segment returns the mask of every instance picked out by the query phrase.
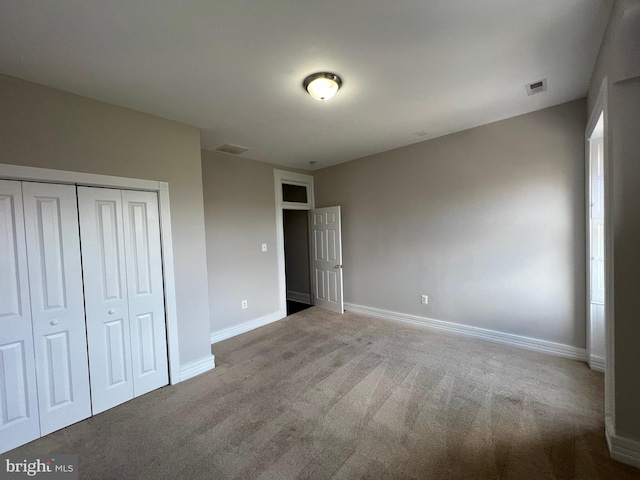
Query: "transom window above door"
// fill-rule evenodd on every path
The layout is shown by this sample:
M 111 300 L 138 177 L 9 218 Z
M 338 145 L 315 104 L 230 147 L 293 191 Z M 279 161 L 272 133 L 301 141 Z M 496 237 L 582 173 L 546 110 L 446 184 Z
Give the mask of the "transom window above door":
M 282 198 L 283 202 L 289 202 L 306 204 L 308 201 L 307 185 L 296 184 L 286 183 L 282 183 Z
M 311 210 L 314 206 L 313 176 L 274 169 L 276 201 L 277 209 L 306 210 Z

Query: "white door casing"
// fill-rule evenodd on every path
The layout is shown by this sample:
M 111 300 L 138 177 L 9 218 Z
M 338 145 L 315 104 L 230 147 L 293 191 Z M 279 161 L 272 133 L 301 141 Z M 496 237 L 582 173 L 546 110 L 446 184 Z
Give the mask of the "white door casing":
M 130 324 L 132 369 L 134 389 L 134 397 L 168 384 L 167 350 L 162 265 L 157 194 L 150 192 L 122 191 L 125 255 L 126 259 L 127 291 Z
M 22 190 L 20 182 L 0 180 L 0 428 L 0 451 L 4 452 L 35 439 L 40 436 L 32 325 L 29 297 L 29 283 L 27 266 L 22 197 Z
M 341 211 L 339 206 L 311 210 L 312 249 L 312 271 L 313 289 L 315 300 L 314 305 L 342 314 L 344 312 L 343 299 L 342 251 L 341 244 Z
M 134 392 L 131 365 L 131 346 L 124 246 L 121 191 L 109 189 L 85 187 L 78 187 L 78 197 L 83 267 L 85 286 L 86 317 L 93 413 L 96 414 L 133 398 Z
M 279 305 L 278 318 L 286 317 L 286 280 L 285 263 L 284 240 L 284 232 L 283 209 L 298 210 L 310 210 L 315 206 L 314 193 L 314 184 L 312 176 L 283 170 L 274 169 L 274 183 L 276 215 L 276 244 L 278 272 Z M 283 184 L 302 186 L 306 187 L 307 198 L 307 202 L 286 202 L 283 198 Z
M 22 183 L 31 299 L 41 435 L 44 435 L 91 416 L 91 408 L 82 277 L 76 194 L 76 187 L 69 185 L 47 184 L 26 182 Z

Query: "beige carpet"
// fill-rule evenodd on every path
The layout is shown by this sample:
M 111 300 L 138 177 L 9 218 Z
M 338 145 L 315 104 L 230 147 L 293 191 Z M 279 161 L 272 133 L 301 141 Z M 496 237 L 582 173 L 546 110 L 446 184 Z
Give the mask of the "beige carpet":
M 603 376 L 579 362 L 348 314 L 335 315 L 314 307 L 262 328 L 212 346 L 218 368 L 179 385 L 163 388 L 31 443 L 11 453 L 79 453 L 81 479 L 454 479 L 640 479 L 640 470 L 609 460 L 603 433 Z

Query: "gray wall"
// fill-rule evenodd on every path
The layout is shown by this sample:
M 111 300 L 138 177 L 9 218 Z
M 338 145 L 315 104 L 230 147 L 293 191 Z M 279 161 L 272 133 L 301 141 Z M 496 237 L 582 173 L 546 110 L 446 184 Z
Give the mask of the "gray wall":
M 171 207 L 180 353 L 180 362 L 184 364 L 210 355 L 208 320 L 209 316 L 205 249 L 199 131 L 195 128 L 5 76 L 0 74 L 0 163 L 163 181 L 169 182 Z
M 615 2 L 593 76 L 588 97 L 590 109 L 594 106 L 603 78 L 607 77 L 608 93 L 608 129 L 605 139 L 609 161 L 613 172 L 612 184 L 613 264 L 613 286 L 614 358 L 615 394 L 613 400 L 615 407 L 615 424 L 609 425 L 616 435 L 640 442 L 640 385 L 638 370 L 640 363 L 640 349 L 637 344 L 640 337 L 640 325 L 638 309 L 638 273 L 640 269 L 640 45 L 640 2 L 631 0 Z
M 309 240 L 308 211 L 294 210 L 283 210 L 283 217 L 284 240 L 285 252 L 285 269 L 287 290 L 299 293 L 310 294 L 309 245 Z
M 275 202 L 273 165 L 215 152 L 202 150 L 202 160 L 207 248 L 207 261 L 209 276 L 210 328 L 212 332 L 235 326 L 277 312 L 279 308 L 276 245 Z M 240 305 L 243 299 L 248 300 L 248 308 L 243 310 Z M 268 252 L 261 252 L 261 243 L 267 243 Z
M 342 205 L 343 219 L 343 252 L 345 302 L 448 321 L 585 348 L 584 131 L 586 122 L 585 101 L 581 100 L 364 158 L 315 172 L 316 206 Z M 420 305 L 420 294 L 429 294 L 430 305 Z

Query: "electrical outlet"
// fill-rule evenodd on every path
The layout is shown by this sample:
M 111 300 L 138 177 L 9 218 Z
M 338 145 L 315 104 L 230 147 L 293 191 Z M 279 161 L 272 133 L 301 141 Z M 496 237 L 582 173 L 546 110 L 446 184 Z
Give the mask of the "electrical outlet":
M 262 245 L 262 252 L 266 252 L 267 250 L 267 245 L 268 244 L 264 243 Z
M 248 304 L 247 300 L 242 300 L 241 305 L 242 309 L 246 309 L 248 308 Z
M 422 295 L 421 298 L 421 303 L 424 304 L 428 304 L 429 300 L 428 301 L 428 296 L 426 295 Z

